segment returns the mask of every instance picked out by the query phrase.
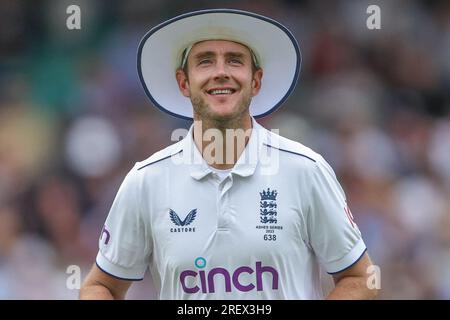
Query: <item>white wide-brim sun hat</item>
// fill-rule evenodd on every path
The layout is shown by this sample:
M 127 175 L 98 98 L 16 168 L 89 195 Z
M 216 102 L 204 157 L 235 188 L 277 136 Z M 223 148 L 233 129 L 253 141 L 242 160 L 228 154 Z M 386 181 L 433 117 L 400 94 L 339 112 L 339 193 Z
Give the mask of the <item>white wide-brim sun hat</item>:
M 140 79 L 146 93 L 154 105 L 168 114 L 185 119 L 193 119 L 193 109 L 190 99 L 183 96 L 179 90 L 175 75 L 176 70 L 180 67 L 184 50 L 198 42 L 206 40 L 227 40 L 237 42 L 245 45 L 252 50 L 255 55 L 259 65 L 263 70 L 262 85 L 259 94 L 252 98 L 250 106 L 250 114 L 256 118 L 265 116 L 275 111 L 288 97 L 294 89 L 299 75 L 301 63 L 301 54 L 298 44 L 291 32 L 277 21 L 254 13 L 231 9 L 213 9 L 192 12 L 175 17 L 160 24 L 153 28 L 144 36 L 139 45 L 137 65 Z

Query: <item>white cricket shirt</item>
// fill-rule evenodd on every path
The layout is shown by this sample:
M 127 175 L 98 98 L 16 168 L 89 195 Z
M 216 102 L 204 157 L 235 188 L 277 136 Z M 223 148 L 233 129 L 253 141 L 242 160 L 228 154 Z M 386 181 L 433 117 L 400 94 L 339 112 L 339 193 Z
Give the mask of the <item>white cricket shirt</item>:
M 222 181 L 204 161 L 192 138 L 193 126 L 185 138 L 135 165 L 121 185 L 105 223 L 99 242 L 100 249 L 96 259 L 97 265 L 104 271 L 118 278 L 138 280 L 142 278 L 148 266 L 161 299 L 323 299 L 319 275 L 320 265 L 330 274 L 342 271 L 357 262 L 366 249 L 359 230 L 352 220 L 343 191 L 332 169 L 321 156 L 303 145 L 270 132 L 252 119 L 253 129 L 247 146 L 228 176 Z

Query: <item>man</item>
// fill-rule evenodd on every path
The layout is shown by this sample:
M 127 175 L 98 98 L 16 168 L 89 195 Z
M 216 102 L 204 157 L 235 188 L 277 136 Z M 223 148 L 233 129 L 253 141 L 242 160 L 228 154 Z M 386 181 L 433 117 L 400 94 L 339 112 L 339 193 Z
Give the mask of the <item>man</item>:
M 367 287 L 367 269 L 371 264 L 361 235 L 351 216 L 344 194 L 331 168 L 319 154 L 298 143 L 279 136 L 263 128 L 253 119 L 271 113 L 283 102 L 294 88 L 300 68 L 300 53 L 297 43 L 290 32 L 276 21 L 248 12 L 223 9 L 193 12 L 174 18 L 152 29 L 142 40 L 138 54 L 138 69 L 145 91 L 156 106 L 170 114 L 195 120 L 186 137 L 134 166 L 125 179 L 114 201 L 100 238 L 100 248 L 96 261 L 80 292 L 81 299 L 123 299 L 132 281 L 142 279 L 148 266 L 161 299 L 324 299 L 320 286 L 320 267 L 334 276 L 335 286 L 327 299 L 363 299 L 375 297 L 376 292 Z

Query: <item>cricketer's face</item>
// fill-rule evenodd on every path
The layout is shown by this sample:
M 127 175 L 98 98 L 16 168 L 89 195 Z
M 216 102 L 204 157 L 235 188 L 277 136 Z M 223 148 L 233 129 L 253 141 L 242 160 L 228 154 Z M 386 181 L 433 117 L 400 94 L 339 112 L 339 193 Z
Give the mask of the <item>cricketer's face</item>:
M 236 42 L 221 40 L 209 40 L 196 43 L 189 52 L 187 63 L 187 76 L 182 69 L 177 70 L 176 75 L 180 90 L 183 95 L 190 98 L 194 109 L 194 115 L 196 119 L 229 120 L 239 117 L 248 112 L 251 100 L 259 91 L 261 86 L 262 70 L 252 68 L 252 57 L 249 49 L 245 46 Z

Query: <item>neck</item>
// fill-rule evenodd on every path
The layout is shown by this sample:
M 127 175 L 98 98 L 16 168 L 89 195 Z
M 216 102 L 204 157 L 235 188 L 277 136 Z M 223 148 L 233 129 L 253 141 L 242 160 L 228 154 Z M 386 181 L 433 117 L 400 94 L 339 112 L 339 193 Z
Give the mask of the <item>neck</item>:
M 196 145 L 206 162 L 211 166 L 218 169 L 224 170 L 232 168 L 235 164 L 244 150 L 249 140 L 252 129 L 252 121 L 248 112 L 240 117 L 228 120 L 202 119 L 194 114 L 194 141 Z

